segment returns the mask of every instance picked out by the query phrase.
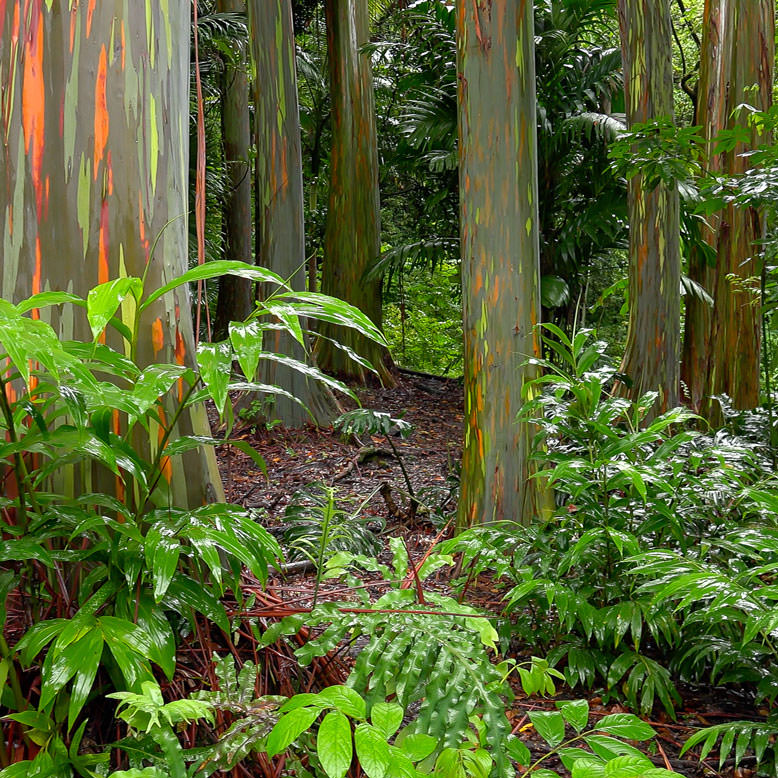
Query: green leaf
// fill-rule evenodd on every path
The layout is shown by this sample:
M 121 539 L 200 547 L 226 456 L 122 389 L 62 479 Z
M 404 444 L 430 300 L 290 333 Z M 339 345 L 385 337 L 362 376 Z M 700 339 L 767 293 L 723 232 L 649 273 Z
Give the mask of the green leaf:
M 637 749 L 621 741 L 603 735 L 593 734 L 584 736 L 584 740 L 596 755 L 607 761 L 618 756 L 630 755 L 633 756 L 644 756 Z
M 79 304 L 83 306 L 86 302 L 80 297 L 71 293 L 59 291 L 49 291 L 36 294 L 22 301 L 16 306 L 19 312 L 23 314 L 31 310 L 67 303 Z
M 365 719 L 366 715 L 366 707 L 365 700 L 354 690 L 345 686 L 339 685 L 325 688 L 318 695 L 319 704 L 323 703 L 355 719 Z
M 651 770 L 655 767 L 647 757 L 625 756 L 621 756 L 609 761 L 605 765 L 604 774 L 605 778 L 641 778 L 645 775 L 647 770 Z
M 539 712 L 530 712 L 528 715 L 533 725 L 537 731 L 550 747 L 555 747 L 561 743 L 564 739 L 565 733 L 565 720 L 561 712 L 555 711 L 541 711 Z
M 223 341 L 218 343 L 200 343 L 197 350 L 199 367 L 202 378 L 217 409 L 221 414 L 225 406 L 232 367 L 232 349 L 229 342 Z
M 84 644 L 79 654 L 83 658 L 75 677 L 72 688 L 68 710 L 68 732 L 73 728 L 78 715 L 86 702 L 91 691 L 99 667 L 103 649 L 103 637 L 99 630 L 95 629 L 88 633 L 77 645 Z
M 42 710 L 49 705 L 56 695 L 79 670 L 94 668 L 99 661 L 103 638 L 99 630 L 91 629 L 78 640 L 65 647 L 59 654 L 53 657 L 54 651 L 49 651 L 41 672 L 41 693 L 39 706 Z M 80 687 L 75 704 L 70 704 L 69 719 L 71 726 L 84 703 L 94 677 L 89 678 L 87 672 Z M 89 681 L 89 688 L 84 688 L 87 681 Z
M 582 758 L 575 761 L 571 771 L 572 778 L 603 778 L 605 769 L 604 763 L 593 758 L 586 759 Z
M 556 705 L 567 723 L 574 728 L 576 732 L 580 733 L 588 725 L 589 709 L 589 705 L 587 700 L 576 700 L 572 701 L 557 702 Z
M 423 733 L 417 733 L 409 735 L 403 739 L 400 747 L 405 754 L 414 762 L 421 761 L 434 752 L 438 745 L 437 739 L 430 735 Z
M 219 260 L 205 263 L 190 270 L 149 294 L 139 308 L 140 313 L 157 299 L 179 286 L 188 283 L 224 275 L 233 275 L 260 283 L 270 283 L 276 285 L 280 288 L 289 289 L 282 278 L 268 269 L 238 261 Z
M 106 282 L 90 290 L 87 297 L 87 316 L 94 339 L 96 340 L 114 316 L 121 303 L 131 294 L 138 301 L 142 293 L 142 283 L 139 278 L 125 277 Z
M 198 583 L 182 575 L 176 575 L 171 582 L 163 601 L 183 614 L 187 613 L 188 608 L 192 608 L 208 618 L 228 635 L 230 631 L 230 624 L 223 606 L 212 594 L 209 590 Z
M 357 756 L 361 767 L 369 778 L 384 778 L 390 764 L 389 746 L 383 733 L 374 727 L 364 723 L 356 725 L 354 738 Z
M 387 738 L 396 733 L 402 722 L 404 714 L 403 708 L 396 703 L 379 702 L 372 706 L 370 717 L 373 726 Z
M 507 750 L 511 758 L 520 766 L 525 768 L 529 766 L 532 760 L 531 753 L 526 745 L 519 738 L 514 735 L 510 735 L 507 741 Z
M 558 276 L 552 275 L 545 275 L 540 278 L 541 301 L 543 306 L 549 308 L 555 308 L 564 305 L 569 299 L 569 287 L 565 280 Z
M 652 727 L 633 714 L 612 714 L 601 719 L 594 728 L 597 731 L 602 731 L 612 735 L 629 739 L 641 741 L 651 739 L 656 734 Z
M 268 737 L 266 748 L 268 756 L 272 757 L 281 753 L 314 723 L 320 712 L 320 708 L 298 708 L 283 715 L 276 724 Z
M 351 727 L 348 718 L 338 711 L 331 711 L 324 718 L 319 728 L 317 739 L 317 754 L 322 767 L 330 778 L 343 778 L 350 767 L 353 753 L 352 744 Z
M 177 569 L 181 550 L 181 546 L 177 538 L 164 534 L 157 527 L 152 527 L 147 534 L 145 541 L 145 557 L 152 572 L 154 583 L 154 599 L 158 602 L 163 598 Z

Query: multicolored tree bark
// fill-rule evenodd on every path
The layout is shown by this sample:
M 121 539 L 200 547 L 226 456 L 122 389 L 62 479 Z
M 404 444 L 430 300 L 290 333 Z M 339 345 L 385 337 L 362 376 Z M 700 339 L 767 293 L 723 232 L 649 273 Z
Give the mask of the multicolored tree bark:
M 463 526 L 495 520 L 527 521 L 535 510 L 536 492 L 528 461 L 532 428 L 515 420 L 523 401 L 522 386 L 535 372 L 524 361 L 540 353 L 535 327 L 539 312 L 539 243 L 537 203 L 537 156 L 533 13 L 532 0 L 459 0 L 457 7 L 457 42 L 459 85 L 459 158 L 464 338 L 465 429 L 458 525 Z
M 652 190 L 647 190 L 641 175 L 637 175 L 629 182 L 628 199 L 630 231 L 629 320 L 626 348 L 621 370 L 632 381 L 631 394 L 636 398 L 649 391 L 657 391 L 659 396 L 654 410 L 663 411 L 678 404 L 680 379 L 680 270 L 679 197 L 676 187 L 661 183 Z M 672 54 L 670 0 L 619 0 L 618 9 L 622 43 L 627 120 L 629 126 L 673 116 Z
M 718 223 L 717 260 L 708 375 L 708 396 L 727 394 L 737 409 L 753 408 L 759 403 L 762 256 L 758 243 L 763 231 L 760 216 L 756 210 L 739 208 L 729 205 L 720 215 Z M 772 103 L 773 76 L 775 53 L 775 0 L 728 0 L 722 11 L 720 36 L 722 48 L 728 51 L 728 89 L 721 95 L 723 116 L 728 126 L 746 121 L 746 115 L 736 108 L 745 103 L 766 111 Z M 750 144 L 741 144 L 723 157 L 722 170 L 729 175 L 741 174 L 749 168 L 749 160 L 743 153 L 765 141 L 753 129 Z M 718 403 L 709 403 L 708 414 L 714 422 L 719 419 Z
M 726 126 L 725 101 L 730 68 L 731 50 L 728 40 L 731 34 L 722 23 L 722 0 L 704 0 L 700 72 L 697 93 L 696 124 L 700 125 L 706 142 L 705 167 L 711 174 L 722 170 L 722 155 L 714 153 L 713 138 Z M 696 412 L 701 409 L 707 388 L 712 308 L 709 303 L 693 295 L 687 295 L 685 302 L 685 320 L 681 362 L 681 378 L 689 404 Z M 702 287 L 712 298 L 715 293 L 715 268 L 701 250 L 694 250 L 690 255 L 688 276 Z M 710 214 L 701 228 L 702 238 L 715 252 L 720 214 Z
M 376 126 L 373 85 L 369 56 L 360 50 L 369 40 L 368 0 L 325 0 L 330 79 L 332 139 L 329 200 L 322 271 L 322 292 L 340 298 L 359 308 L 381 327 L 381 303 L 380 280 L 363 280 L 364 271 L 380 252 L 380 220 Z M 339 341 L 370 361 L 386 386 L 394 383 L 384 363 L 386 355 L 384 349 L 353 331 L 339 327 L 323 326 L 320 331 L 322 335 Z M 362 380 L 364 371 L 359 365 L 325 339 L 321 339 L 318 346 L 318 359 L 321 369 Z
M 0 0 L 0 165 L 1 295 L 15 301 L 42 290 L 68 290 L 84 296 L 93 285 L 123 276 L 140 276 L 148 270 L 147 289 L 156 288 L 187 270 L 187 183 L 190 3 L 186 0 L 164 0 L 146 4 L 128 0 Z M 180 288 L 149 308 L 141 320 L 137 359 L 143 365 L 156 361 L 192 364 L 195 357 L 188 289 Z M 170 478 L 173 499 L 180 505 L 197 505 L 223 495 L 212 450 L 173 460 Z M 42 309 L 62 338 L 91 338 L 85 317 L 78 309 Z M 183 415 L 177 431 L 181 434 L 210 434 L 203 408 Z M 160 236 L 152 256 L 152 244 Z
M 295 60 L 295 44 L 291 0 L 249 0 L 252 49 L 256 73 L 255 89 L 256 189 L 256 246 L 258 263 L 281 276 L 297 291 L 305 291 L 306 280 L 301 141 Z M 263 360 L 261 381 L 283 387 L 304 403 L 318 424 L 329 424 L 336 414 L 336 404 L 330 391 L 320 383 L 306 379 L 302 374 L 287 367 Z M 272 410 L 263 412 L 290 427 L 297 427 L 312 419 L 300 405 L 282 396 L 277 396 Z M 275 332 L 264 347 L 303 361 L 307 359 L 300 345 L 287 333 Z
M 251 142 L 248 63 L 242 55 L 237 61 L 226 61 L 222 84 L 222 138 L 230 188 L 223 210 L 223 230 L 225 241 L 225 259 L 252 263 L 252 224 L 250 147 Z M 226 338 L 230 321 L 242 321 L 253 311 L 253 283 L 248 279 L 227 275 L 220 278 L 216 317 L 214 321 L 214 340 Z M 217 0 L 217 10 L 221 12 L 246 12 L 246 0 Z

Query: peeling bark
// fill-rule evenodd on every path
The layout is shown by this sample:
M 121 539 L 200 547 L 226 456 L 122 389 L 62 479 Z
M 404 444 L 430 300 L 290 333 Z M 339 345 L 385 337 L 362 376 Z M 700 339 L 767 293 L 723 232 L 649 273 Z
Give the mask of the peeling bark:
M 635 399 L 650 391 L 656 391 L 659 395 L 653 411 L 661 412 L 677 405 L 679 401 L 680 371 L 680 214 L 677 187 L 660 184 L 649 192 L 639 174 L 629 182 L 628 199 L 630 231 L 629 320 L 626 347 L 621 369 L 632 382 L 630 393 Z M 629 126 L 673 115 L 672 50 L 670 10 L 669 0 L 619 0 L 618 7 L 622 46 L 627 120 Z
M 457 5 L 457 44 L 459 95 L 459 155 L 464 341 L 465 430 L 458 523 L 460 527 L 496 520 L 528 521 L 537 510 L 537 485 L 529 477 L 530 425 L 516 423 L 516 415 L 523 403 L 522 385 L 536 373 L 524 362 L 540 352 L 535 326 L 539 313 L 539 237 L 533 7 L 530 0 L 492 0 L 478 3 L 460 0 Z
M 380 220 L 376 126 L 373 85 L 369 56 L 359 49 L 369 41 L 369 24 L 367 0 L 325 0 L 330 77 L 332 138 L 329 199 L 322 270 L 322 292 L 342 299 L 361 309 L 377 326 L 381 327 L 381 299 L 380 280 L 363 280 L 364 271 L 380 252 Z M 354 331 L 322 324 L 320 331 L 323 336 L 339 341 L 370 361 L 386 386 L 393 385 L 394 381 L 385 364 L 388 356 L 384 349 Z M 317 345 L 319 363 L 322 369 L 345 376 L 363 380 L 364 370 L 324 338 Z
M 72 1 L 11 0 L 0 4 L 0 208 L 2 296 L 15 302 L 41 290 L 67 290 L 83 296 L 96 284 L 124 276 L 142 276 L 148 265 L 147 290 L 160 286 L 187 270 L 187 184 L 190 3 L 186 0 L 166 0 L 144 5 L 130 0 Z M 141 318 L 138 360 L 141 365 L 159 361 L 195 364 L 194 343 L 188 289 L 181 287 L 148 309 Z M 224 497 L 213 451 L 208 449 L 171 461 L 170 486 L 174 504 L 193 506 Z M 62 339 L 91 339 L 85 315 L 67 307 L 41 310 Z M 177 434 L 210 435 L 204 407 L 184 413 Z M 153 256 L 150 251 L 157 235 L 161 235 Z

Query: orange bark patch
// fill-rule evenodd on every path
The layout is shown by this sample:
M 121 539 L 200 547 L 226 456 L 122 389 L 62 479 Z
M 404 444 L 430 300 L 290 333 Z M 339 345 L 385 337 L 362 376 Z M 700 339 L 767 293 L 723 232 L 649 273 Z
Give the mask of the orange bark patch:
M 36 235 L 35 254 L 35 266 L 33 274 L 31 291 L 33 295 L 37 294 L 41 291 L 42 271 L 42 255 L 40 237 Z M 39 309 L 35 308 L 31 310 L 31 317 L 34 319 L 39 319 L 40 317 Z
M 165 456 L 160 458 L 160 471 L 167 482 L 170 483 L 172 476 L 172 466 L 169 457 Z M 157 408 L 161 424 L 158 433 L 158 440 L 160 446 L 164 438 L 166 420 L 164 411 L 160 403 Z
M 92 21 L 95 8 L 96 4 L 96 0 L 89 0 L 86 19 L 86 37 L 88 38 L 91 33 Z
M 70 53 L 72 54 L 74 47 L 75 34 L 77 17 L 78 7 L 76 3 L 71 9 L 70 29 L 69 46 Z
M 41 177 L 44 145 L 45 115 L 45 87 L 43 73 L 43 21 L 39 7 L 36 14 L 37 26 L 34 20 L 31 25 L 31 33 L 25 45 L 23 82 L 22 91 L 22 119 L 26 153 L 30 158 L 31 174 L 36 196 L 37 211 L 40 219 L 43 193 L 43 182 Z M 15 17 L 15 26 L 18 30 L 18 21 Z
M 98 283 L 104 283 L 108 281 L 110 276 L 109 271 L 108 257 L 109 239 L 109 218 L 108 203 L 104 200 L 101 207 L 101 213 L 99 234 L 98 275 Z
M 152 324 L 152 345 L 155 359 L 164 346 L 164 333 L 161 318 L 157 317 Z
M 122 20 L 120 28 L 121 52 L 121 69 L 123 72 L 125 68 L 126 52 L 126 46 L 125 27 L 124 20 Z
M 184 365 L 186 356 L 186 347 L 182 336 L 178 327 L 176 327 L 175 338 L 175 355 L 176 363 L 180 365 Z M 183 401 L 184 389 L 183 380 L 181 377 L 178 381 L 178 396 L 179 402 Z
M 109 119 L 107 107 L 106 85 L 107 75 L 107 54 L 104 44 L 101 48 L 96 79 L 95 94 L 94 139 L 94 167 L 93 171 L 94 179 L 97 180 L 99 162 L 103 159 L 108 138 L 109 130 Z

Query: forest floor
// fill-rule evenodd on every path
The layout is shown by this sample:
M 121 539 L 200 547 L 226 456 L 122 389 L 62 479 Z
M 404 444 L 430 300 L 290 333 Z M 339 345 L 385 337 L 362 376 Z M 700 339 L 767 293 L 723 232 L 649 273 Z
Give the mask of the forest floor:
M 383 537 L 403 536 L 412 561 L 417 563 L 447 531 L 445 523 L 456 507 L 456 468 L 460 457 L 463 420 L 461 381 L 399 372 L 396 387 L 389 389 L 374 387 L 357 390 L 362 407 L 389 413 L 414 425 L 408 439 L 394 438 L 393 442 L 402 457 L 414 491 L 423 506 L 412 520 L 408 520 L 409 499 L 402 469 L 383 436 L 348 440 L 330 430 L 238 427 L 231 435 L 249 441 L 267 462 L 267 479 L 249 457 L 234 448 L 220 447 L 219 460 L 228 502 L 260 511 L 261 520 L 272 532 L 283 526 L 284 512 L 297 491 L 316 481 L 336 488 L 339 504 L 350 511 L 369 498 L 361 513 Z M 650 721 L 658 735 L 649 755 L 658 767 L 671 768 L 684 776 L 720 776 L 746 778 L 754 774 L 743 765 L 735 772 L 729 764 L 719 768 L 715 750 L 702 764 L 691 754 L 678 757 L 685 739 L 700 727 L 755 716 L 755 712 L 735 689 L 681 689 L 684 701 L 674 722 L 657 706 Z M 535 758 L 544 753 L 542 742 L 534 735 L 527 714 L 532 711 L 554 709 L 554 699 L 527 698 L 518 686 L 508 716 L 515 732 L 522 732 Z M 314 576 L 310 570 L 297 572 L 294 567 L 286 577 L 271 579 L 268 589 L 288 606 L 309 607 L 313 599 Z M 589 698 L 592 722 L 603 715 L 627 711 L 614 699 L 603 702 L 602 690 L 589 692 L 561 687 L 556 699 Z M 498 614 L 502 595 L 499 582 L 481 579 L 468 589 L 468 602 Z M 519 660 L 533 655 L 533 646 L 510 646 Z M 432 584 L 436 590 L 447 590 L 446 574 L 438 572 Z M 323 601 L 336 584 L 325 584 L 319 594 Z M 557 760 L 544 765 L 566 774 Z

